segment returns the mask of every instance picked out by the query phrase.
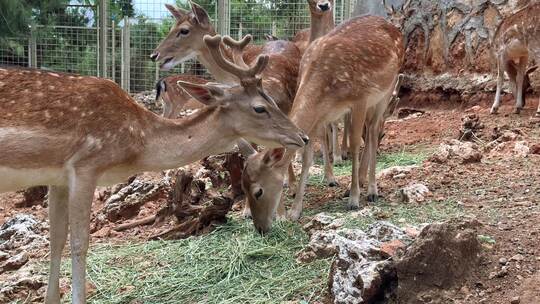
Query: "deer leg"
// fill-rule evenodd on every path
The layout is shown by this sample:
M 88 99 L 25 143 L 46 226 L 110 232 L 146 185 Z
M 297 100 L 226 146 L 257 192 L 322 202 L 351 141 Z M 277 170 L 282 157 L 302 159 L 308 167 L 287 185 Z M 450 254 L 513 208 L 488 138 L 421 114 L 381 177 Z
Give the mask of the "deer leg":
M 289 187 L 289 193 L 294 196 L 294 192 L 293 189 L 295 189 L 296 178 L 293 166 L 291 161 L 288 167 L 288 171 L 287 184 Z
M 291 209 L 289 212 L 289 218 L 294 221 L 299 219 L 301 215 L 303 206 L 303 198 L 305 191 L 305 189 L 309 175 L 309 170 L 312 164 L 313 160 L 313 151 L 312 144 L 308 143 L 304 148 L 302 159 L 303 159 L 302 165 L 302 169 L 300 177 L 298 181 L 297 189 L 295 198 Z
M 495 99 L 490 112 L 492 114 L 496 114 L 498 111 L 499 106 L 500 108 L 501 97 L 502 85 L 503 87 L 504 74 L 502 58 L 498 58 L 497 63 L 498 70 L 497 79 L 497 85 Z
M 378 121 L 368 127 L 367 130 L 368 134 L 368 138 L 366 143 L 365 150 L 369 151 L 369 165 L 368 187 L 368 191 L 367 202 L 376 202 L 378 198 L 378 192 L 376 180 L 376 160 L 377 154 L 380 125 Z
M 338 185 L 335 178 L 333 172 L 333 164 L 332 160 L 330 156 L 330 152 L 331 138 L 330 124 L 325 129 L 324 135 L 321 147 L 324 161 L 324 180 L 328 186 L 333 187 L 339 186 Z
M 69 192 L 67 187 L 55 186 L 49 186 L 48 198 L 49 208 L 50 236 L 50 245 L 51 255 L 49 279 L 47 289 L 45 303 L 50 304 L 59 304 L 61 299 L 60 297 L 59 282 L 61 262 L 62 253 L 67 239 L 68 229 L 68 198 Z
M 521 110 L 524 106 L 525 105 L 523 93 L 523 87 L 525 75 L 526 66 L 527 62 L 527 58 L 523 57 L 521 57 L 519 61 L 519 64 L 517 68 L 516 83 L 516 89 L 517 93 L 516 98 L 516 107 L 514 113 L 519 114 Z
M 360 187 L 367 184 L 367 175 L 369 163 L 368 163 L 370 155 L 370 151 L 368 148 L 368 144 L 370 135 L 368 129 L 367 125 L 364 129 L 365 134 L 364 135 L 364 146 L 361 153 L 359 171 L 358 175 Z
M 366 116 L 365 105 L 363 105 L 363 108 L 357 109 L 353 109 L 351 116 L 351 127 L 350 146 L 352 161 L 352 173 L 351 186 L 348 204 L 347 207 L 350 209 L 358 209 L 360 200 L 359 168 L 359 158 L 360 148 L 362 141 L 362 133 L 364 128 L 365 118 Z
M 72 303 L 82 304 L 86 303 L 86 259 L 89 242 L 90 214 L 92 202 L 96 185 L 96 178 L 95 174 L 88 172 L 75 172 L 68 177 L 70 181 L 69 192 L 69 204 L 68 208 L 69 216 L 70 241 L 72 264 Z
M 348 157 L 349 150 L 350 122 L 351 118 L 350 117 L 350 113 L 348 113 L 344 115 L 343 119 L 344 125 L 344 129 L 341 147 L 342 159 L 347 159 Z
M 339 124 L 338 121 L 336 121 L 331 123 L 332 137 L 332 159 L 334 164 L 340 164 L 342 161 L 342 155 L 341 151 L 340 146 L 338 143 Z

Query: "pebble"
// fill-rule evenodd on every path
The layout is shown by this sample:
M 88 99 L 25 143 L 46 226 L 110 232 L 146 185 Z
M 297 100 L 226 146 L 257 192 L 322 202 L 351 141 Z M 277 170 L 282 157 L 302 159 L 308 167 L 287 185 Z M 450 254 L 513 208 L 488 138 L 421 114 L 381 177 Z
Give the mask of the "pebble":
M 518 296 L 514 297 L 513 297 L 510 302 L 512 304 L 519 304 L 520 302 L 520 297 Z
M 499 260 L 499 264 L 503 265 L 503 266 L 507 264 L 508 262 L 508 260 L 507 259 L 503 257 L 504 258 L 500 258 Z
M 523 255 L 521 254 L 517 254 L 510 258 L 511 261 L 523 261 L 525 259 Z

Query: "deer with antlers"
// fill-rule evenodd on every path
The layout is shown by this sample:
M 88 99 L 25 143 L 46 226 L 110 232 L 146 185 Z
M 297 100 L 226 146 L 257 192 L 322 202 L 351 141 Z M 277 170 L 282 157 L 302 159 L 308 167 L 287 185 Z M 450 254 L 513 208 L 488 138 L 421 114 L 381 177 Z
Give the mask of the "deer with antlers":
M 315 134 L 329 122 L 335 120 L 347 112 L 351 112 L 351 129 L 350 140 L 352 156 L 352 179 L 348 207 L 352 209 L 359 207 L 360 198 L 359 157 L 362 134 L 367 114 L 371 115 L 370 124 L 375 126 L 386 109 L 398 82 L 398 74 L 403 62 L 404 54 L 403 38 L 401 32 L 394 26 L 380 17 L 372 16 L 363 16 L 350 19 L 314 42 L 309 46 L 301 61 L 299 86 L 290 115 L 292 121 L 309 134 Z M 247 162 L 243 176 L 242 184 L 248 198 L 255 227 L 262 233 L 270 229 L 275 212 L 284 212 L 284 207 L 280 202 L 284 172 L 295 152 L 281 149 L 272 149 L 259 153 L 253 152 Z M 289 217 L 294 220 L 300 217 L 302 210 L 302 202 L 309 170 L 312 163 L 312 148 L 309 144 L 304 148 L 302 170 L 296 195 Z M 376 153 L 368 153 L 369 163 L 374 168 Z M 379 136 L 372 136 L 373 131 L 368 131 L 367 140 L 376 142 Z M 376 108 L 375 114 L 365 113 Z M 367 143 L 376 148 L 376 144 Z M 375 133 L 380 128 L 374 127 Z
M 512 93 L 516 99 L 516 104 L 514 113 L 519 114 L 525 103 L 524 92 L 528 78 L 528 74 L 535 70 L 537 65 L 527 70 L 528 61 L 531 56 L 535 59 L 538 65 L 540 62 L 540 3 L 532 3 L 512 15 L 504 19 L 497 29 L 493 38 L 492 48 L 494 50 L 497 62 L 497 88 L 494 102 L 491 109 L 492 114 L 497 113 L 501 102 L 501 94 L 504 77 L 505 71 L 510 79 Z M 540 101 L 535 115 L 540 117 Z
M 0 106 L 3 113 L 0 117 L 0 193 L 37 185 L 49 185 L 49 202 L 51 261 L 46 303 L 60 303 L 59 281 L 61 256 L 69 229 L 72 260 L 72 303 L 86 303 L 85 279 L 86 257 L 89 240 L 90 212 L 95 186 L 114 184 L 138 172 L 173 168 L 193 162 L 206 156 L 227 151 L 241 137 L 257 143 L 276 147 L 281 146 L 294 149 L 303 147 L 308 140 L 304 132 L 295 126 L 275 105 L 263 90 L 258 76 L 266 66 L 269 57 L 261 55 L 250 68 L 240 67 L 225 59 L 220 52 L 221 36 L 216 36 L 203 39 L 219 67 L 238 78 L 241 85 L 179 83 L 188 93 L 206 106 L 188 118 L 180 120 L 171 120 L 160 117 L 141 107 L 112 81 L 91 77 L 85 77 L 34 70 L 0 69 Z

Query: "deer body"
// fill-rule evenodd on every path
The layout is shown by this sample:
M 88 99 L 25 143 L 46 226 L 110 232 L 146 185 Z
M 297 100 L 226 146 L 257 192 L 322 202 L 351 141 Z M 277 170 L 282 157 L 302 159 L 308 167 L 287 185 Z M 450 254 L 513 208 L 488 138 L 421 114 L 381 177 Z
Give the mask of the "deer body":
M 516 102 L 515 113 L 519 113 L 525 104 L 524 91 L 524 85 L 528 74 L 527 65 L 530 57 L 535 58 L 537 65 L 540 61 L 540 3 L 531 4 L 512 15 L 504 19 L 495 33 L 493 41 L 493 47 L 496 56 L 498 72 L 497 81 L 497 87 L 495 99 L 491 109 L 492 114 L 497 113 L 500 104 L 504 73 L 505 71 L 510 78 L 511 86 Z M 540 103 L 536 115 L 540 117 Z
M 263 69 L 268 58 L 260 57 L 252 68 L 239 68 L 221 58 L 216 59 L 222 67 L 240 78 L 242 86 L 205 85 L 182 82 L 182 87 L 207 106 L 185 120 L 168 120 L 156 115 L 137 104 L 113 82 L 95 77 L 85 77 L 33 70 L 0 69 L 0 168 L 0 191 L 11 191 L 30 186 L 49 185 L 49 204 L 51 261 L 46 303 L 60 303 L 59 281 L 61 258 L 69 227 L 72 262 L 72 303 L 86 303 L 85 281 L 86 261 L 89 239 L 90 213 L 95 187 L 99 184 L 112 184 L 141 171 L 169 169 L 187 164 L 209 155 L 227 151 L 239 138 L 246 138 L 261 144 L 277 146 L 302 147 L 307 140 L 303 132 L 293 125 L 283 113 L 265 96 L 255 75 Z M 204 40 L 215 49 L 221 42 L 220 36 Z
M 379 103 L 390 100 L 398 79 L 397 75 L 402 65 L 404 53 L 403 39 L 400 31 L 382 18 L 374 16 L 364 16 L 351 19 L 337 27 L 326 35 L 314 41 L 308 48 L 301 61 L 300 82 L 290 115 L 291 120 L 306 132 L 313 135 L 328 123 L 337 119 L 347 112 L 351 110 L 351 127 L 352 175 L 351 192 L 348 204 L 349 208 L 359 208 L 359 177 L 358 179 L 360 145 L 362 141 L 362 133 L 367 109 L 375 107 Z M 250 157 L 244 171 L 245 175 L 243 182 L 244 189 L 249 199 L 254 223 L 258 230 L 264 232 L 270 228 L 274 210 L 283 211 L 283 207 L 277 208 L 280 201 L 266 189 L 273 193 L 280 192 L 278 178 L 270 180 L 261 177 L 269 175 L 283 177 L 284 169 L 292 159 L 294 152 L 288 150 L 283 156 L 274 149 L 263 153 L 256 153 Z M 290 219 L 298 219 L 302 210 L 302 203 L 308 171 L 303 169 L 294 203 L 289 215 Z M 303 166 L 310 167 L 312 160 L 312 149 L 309 143 L 304 149 Z

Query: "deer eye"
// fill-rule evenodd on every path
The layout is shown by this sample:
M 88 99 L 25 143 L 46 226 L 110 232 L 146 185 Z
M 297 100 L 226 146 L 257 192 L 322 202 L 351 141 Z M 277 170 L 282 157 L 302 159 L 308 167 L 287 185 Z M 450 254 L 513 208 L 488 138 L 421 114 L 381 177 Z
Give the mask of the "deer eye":
M 257 107 L 253 107 L 254 111 L 259 114 L 266 113 L 267 111 L 265 107 L 263 106 L 255 106 Z
M 254 195 L 256 199 L 258 199 L 263 195 L 263 191 L 261 187 Z
M 188 35 L 190 31 L 188 30 L 190 29 L 182 28 L 179 31 L 179 32 L 177 36 L 183 35 L 184 36 Z

